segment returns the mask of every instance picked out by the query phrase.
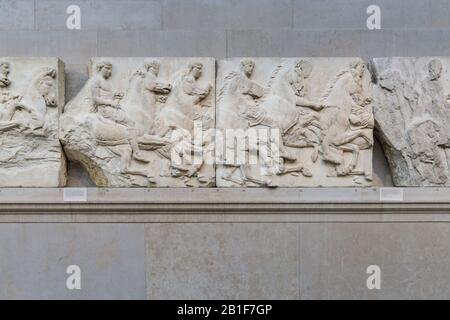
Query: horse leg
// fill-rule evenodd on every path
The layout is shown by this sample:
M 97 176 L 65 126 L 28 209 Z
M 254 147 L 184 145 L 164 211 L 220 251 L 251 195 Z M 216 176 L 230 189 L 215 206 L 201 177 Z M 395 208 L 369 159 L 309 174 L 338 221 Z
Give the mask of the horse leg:
M 352 158 L 351 162 L 348 167 L 343 169 L 341 172 L 344 176 L 349 173 L 356 167 L 359 155 L 361 148 L 358 144 L 352 143 L 355 139 L 359 138 L 363 138 L 367 143 L 367 147 L 370 147 L 372 144 L 369 137 L 367 135 L 363 130 L 359 130 L 354 132 L 348 132 L 342 136 L 337 138 L 334 142 L 342 144 L 338 148 L 344 151 L 352 152 Z M 372 181 L 372 176 L 371 172 L 365 172 L 364 175 L 368 181 Z M 366 146 L 363 146 L 363 149 L 366 149 Z
M 172 176 L 175 177 L 186 176 L 190 178 L 192 177 L 200 170 L 201 166 L 188 165 L 178 164 L 171 163 L 170 167 L 172 170 Z
M 1 122 L 0 124 L 0 132 L 6 132 L 17 127 L 19 127 L 19 124 L 17 123 L 10 123 L 3 125 Z
M 338 147 L 347 144 L 349 144 L 354 140 L 360 137 L 363 137 L 361 138 L 365 139 L 367 138 L 363 132 L 361 131 L 363 130 L 358 130 L 356 131 L 348 131 L 343 134 L 339 136 L 336 136 L 332 141 L 334 145 Z
M 202 152 L 202 148 L 191 144 L 191 142 L 187 140 L 184 140 L 174 146 L 171 151 L 171 155 L 175 152 L 178 158 L 174 159 L 170 158 L 171 164 L 171 168 L 176 170 L 174 172 L 176 176 L 180 176 L 185 175 L 190 178 L 194 176 L 202 168 L 203 164 L 203 159 L 202 157 L 200 163 L 197 163 L 196 160 Z M 192 157 L 194 157 L 194 161 L 192 161 Z
M 121 157 L 120 164 L 121 168 L 121 172 L 122 174 L 126 174 L 130 173 L 130 170 L 132 158 L 132 150 L 127 150 L 125 151 L 119 153 L 119 154 Z
M 122 174 L 126 174 L 130 173 L 131 162 L 132 160 L 131 153 L 132 155 L 132 150 L 130 150 L 128 146 L 124 147 L 125 146 L 119 146 L 117 147 L 108 147 L 109 150 L 113 153 L 119 156 L 120 156 L 120 171 Z
M 296 172 L 300 173 L 304 176 L 307 177 L 311 177 L 313 176 L 310 170 L 307 168 L 301 165 L 300 165 L 293 167 L 289 168 L 285 168 L 277 174 L 279 175 L 291 173 L 296 173 Z
M 121 160 L 120 162 L 121 166 L 121 173 L 124 174 L 138 175 L 141 176 L 148 178 L 151 183 L 156 183 L 152 180 L 153 176 L 150 175 L 150 174 L 143 171 L 137 170 L 133 170 L 131 169 L 132 157 L 132 152 L 129 148 L 125 148 L 128 150 L 120 152 Z
M 265 181 L 249 176 L 246 172 L 246 165 L 244 164 L 237 164 L 233 165 L 229 165 L 224 167 L 230 168 L 231 166 L 231 171 L 226 173 L 222 174 L 222 178 L 227 181 L 229 181 L 237 184 L 241 186 L 244 186 L 246 182 L 250 182 L 256 184 L 260 186 L 269 186 L 271 182 L 269 179 L 269 181 Z M 239 179 L 233 176 L 237 170 L 238 168 L 241 175 L 241 178 Z
M 250 182 L 260 186 L 271 186 L 271 180 L 262 180 L 251 176 L 247 174 L 245 169 L 245 165 L 241 165 L 240 167 L 240 171 L 243 178 L 244 182 Z
M 340 157 L 332 153 L 331 148 L 333 148 L 337 147 L 333 144 L 331 135 L 333 134 L 331 133 L 327 133 L 325 137 L 323 138 L 322 143 L 322 149 L 323 159 L 335 165 L 341 165 L 343 160 L 341 158 L 343 157 Z
M 199 147 L 194 145 L 193 148 L 193 155 L 194 159 L 193 164 L 188 173 L 188 177 L 192 177 L 199 172 L 202 168 L 204 164 L 203 151 L 203 147 Z M 201 160 L 200 161 L 198 164 L 197 159 Z
M 283 158 L 280 158 L 281 163 L 280 163 L 278 171 L 276 174 L 278 175 L 282 175 L 290 173 L 294 173 L 299 172 L 297 173 L 302 173 L 303 176 L 308 177 L 312 177 L 312 174 L 310 170 L 302 165 L 301 164 L 296 166 L 291 167 L 287 167 Z
M 339 170 L 338 174 L 341 175 L 347 175 L 352 172 L 355 167 L 356 167 L 359 156 L 359 152 L 360 150 L 358 146 L 353 144 L 345 144 L 347 145 L 340 146 L 339 149 L 345 152 L 351 152 L 352 156 L 350 163 L 345 167 Z
M 244 177 L 244 181 L 247 181 L 255 184 L 261 186 L 270 186 L 271 184 L 271 180 L 266 180 L 266 181 L 252 177 L 253 176 L 247 175 L 245 172 L 245 168 L 244 170 L 242 165 L 241 168 L 241 172 Z
M 228 166 L 229 167 L 225 167 L 225 170 L 230 172 L 226 172 L 222 174 L 222 179 L 238 184 L 239 186 L 243 186 L 245 184 L 243 180 L 235 177 L 233 177 L 233 175 L 239 167 L 235 166 L 232 167 Z

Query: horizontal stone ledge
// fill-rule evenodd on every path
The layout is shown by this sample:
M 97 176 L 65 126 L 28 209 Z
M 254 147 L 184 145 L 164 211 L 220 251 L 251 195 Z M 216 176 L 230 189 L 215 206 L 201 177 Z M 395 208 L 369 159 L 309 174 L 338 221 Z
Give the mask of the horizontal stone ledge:
M 435 213 L 450 214 L 450 203 L 374 203 L 363 203 L 359 202 L 351 203 L 285 203 L 275 202 L 271 204 L 267 203 L 238 203 L 234 204 L 218 203 L 214 204 L 210 203 L 151 203 L 151 202 L 136 204 L 128 203 L 114 203 L 112 202 L 108 204 L 104 203 L 86 203 L 82 204 L 68 203 L 64 204 L 58 203 L 30 203 L 2 204 L 0 208 L 0 214 L 96 214 L 111 215 L 132 214 L 136 215 L 145 214 L 186 214 L 190 215 L 213 214 L 288 214 L 331 213 L 371 214 L 408 213 L 408 214 L 433 212 Z
M 433 207 L 436 211 L 425 208 L 411 212 L 411 206 L 401 209 L 397 206 L 393 211 L 392 206 L 384 212 L 375 210 L 371 211 L 359 207 L 357 211 L 351 211 L 356 208 L 348 208 L 344 211 L 327 210 L 322 206 L 320 211 L 288 212 L 284 210 L 274 210 L 270 212 L 260 213 L 247 211 L 223 212 L 188 212 L 181 214 L 156 212 L 138 213 L 134 212 L 130 209 L 114 214 L 106 210 L 98 211 L 92 205 L 91 212 L 77 213 L 73 210 L 61 210 L 51 213 L 44 211 L 31 213 L 17 210 L 13 212 L 0 209 L 0 223 L 128 223 L 245 223 L 450 223 L 449 209 Z
M 450 195 L 448 188 L 280 188 L 276 189 L 244 188 L 216 188 L 212 189 L 158 188 L 150 189 L 136 188 L 118 189 L 88 188 L 35 188 L 11 189 L 0 189 L 0 223 L 193 223 L 240 223 L 251 222 L 274 223 L 309 222 L 434 222 L 450 222 Z M 71 198 L 76 195 L 78 199 Z
M 442 206 L 450 205 L 450 193 L 448 188 L 193 188 L 189 189 L 185 188 L 0 188 L 0 211 L 10 205 L 31 205 L 37 208 L 41 205 L 50 205 L 54 207 L 68 207 L 78 210 L 86 210 L 83 208 L 98 207 L 112 205 L 120 210 L 130 209 L 137 210 L 148 208 L 157 208 L 161 211 L 165 208 L 203 208 L 215 211 L 228 207 L 262 206 L 256 210 L 264 210 L 274 206 L 280 209 L 309 204 L 308 208 L 314 208 L 318 205 L 334 207 L 338 205 L 373 204 L 377 206 L 391 207 L 400 206 L 404 204 L 415 205 L 423 204 L 427 207 L 432 207 L 427 204 Z

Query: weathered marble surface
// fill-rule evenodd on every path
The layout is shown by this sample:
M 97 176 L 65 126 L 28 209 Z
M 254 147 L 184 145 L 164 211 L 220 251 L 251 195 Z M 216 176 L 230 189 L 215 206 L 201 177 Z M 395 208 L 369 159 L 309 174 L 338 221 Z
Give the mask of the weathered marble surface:
M 204 158 L 214 147 L 212 139 L 207 139 L 208 130 L 215 127 L 215 59 L 208 58 L 94 58 L 90 65 L 90 78 L 79 94 L 67 104 L 61 119 L 60 137 L 69 160 L 80 162 L 87 170 L 91 178 L 98 186 L 121 187 L 139 186 L 178 187 L 192 186 L 203 187 L 215 185 L 215 172 L 212 164 L 206 166 Z
M 382 144 L 391 169 L 393 179 L 395 186 L 450 186 L 449 158 L 450 154 L 450 95 L 450 58 L 436 57 L 422 57 L 420 58 L 378 58 L 373 60 L 374 84 L 374 111 L 376 123 Z
M 64 104 L 64 63 L 56 58 L 0 58 L 0 187 L 60 187 L 66 185 L 66 161 L 58 137 L 59 114 Z
M 264 58 L 246 59 L 235 58 L 219 61 L 217 80 L 217 128 L 222 130 L 241 129 L 244 135 L 251 130 L 269 130 L 271 138 L 261 142 L 255 150 L 249 140 L 236 148 L 225 143 L 223 147 L 217 146 L 218 151 L 223 153 L 224 165 L 218 166 L 217 175 L 217 185 L 222 187 L 237 186 L 370 186 L 372 181 L 373 118 L 371 100 L 370 76 L 363 61 L 358 58 Z M 247 153 L 248 161 L 243 165 L 229 156 L 230 148 L 238 155 L 238 149 Z M 258 161 L 254 163 L 249 162 L 252 155 L 257 154 Z M 269 151 L 264 153 L 260 150 L 266 146 Z

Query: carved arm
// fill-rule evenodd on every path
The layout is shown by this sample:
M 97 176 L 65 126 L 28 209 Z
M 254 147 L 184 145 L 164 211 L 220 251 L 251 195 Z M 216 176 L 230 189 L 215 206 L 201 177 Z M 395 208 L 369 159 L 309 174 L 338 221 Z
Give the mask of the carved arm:
M 297 97 L 296 102 L 296 106 L 301 107 L 305 107 L 310 108 L 316 111 L 319 111 L 326 107 L 325 105 L 316 103 L 311 101 L 308 99 L 301 97 Z

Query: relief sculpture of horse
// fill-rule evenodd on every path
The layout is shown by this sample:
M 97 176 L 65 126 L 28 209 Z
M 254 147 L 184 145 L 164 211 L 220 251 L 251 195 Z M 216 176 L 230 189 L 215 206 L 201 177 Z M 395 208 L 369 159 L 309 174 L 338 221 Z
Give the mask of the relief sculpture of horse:
M 362 79 L 365 70 L 365 66 L 363 62 L 359 60 L 350 64 L 350 70 L 345 70 L 338 74 L 321 99 L 325 105 L 326 104 L 337 106 L 337 108 L 330 108 L 322 111 L 321 116 L 322 138 L 322 149 L 324 161 L 331 163 L 336 166 L 336 172 L 337 176 L 345 176 L 350 174 L 359 175 L 365 175 L 367 179 L 371 179 L 371 172 L 355 172 L 354 170 L 358 162 L 359 155 L 361 150 L 370 149 L 373 145 L 373 137 L 372 133 L 373 125 L 373 116 L 370 110 L 365 111 L 360 115 L 354 114 L 355 108 L 364 108 L 364 104 L 369 103 L 368 99 L 362 99 L 367 102 L 360 102 L 358 98 L 363 92 L 362 83 Z M 347 164 L 344 155 L 345 152 L 351 152 L 351 159 Z M 365 124 L 358 127 L 358 122 L 362 122 Z M 359 117 L 368 119 L 357 120 L 358 116 Z M 352 122 L 357 125 L 352 125 Z
M 17 128 L 21 130 L 32 130 L 35 135 L 47 135 L 50 127 L 57 119 L 57 117 L 48 117 L 47 107 L 53 108 L 57 107 L 57 93 L 56 70 L 48 67 L 40 69 L 34 74 L 26 91 L 23 96 L 14 96 L 8 90 L 3 89 L 1 100 L 2 106 L 0 131 L 5 131 Z

